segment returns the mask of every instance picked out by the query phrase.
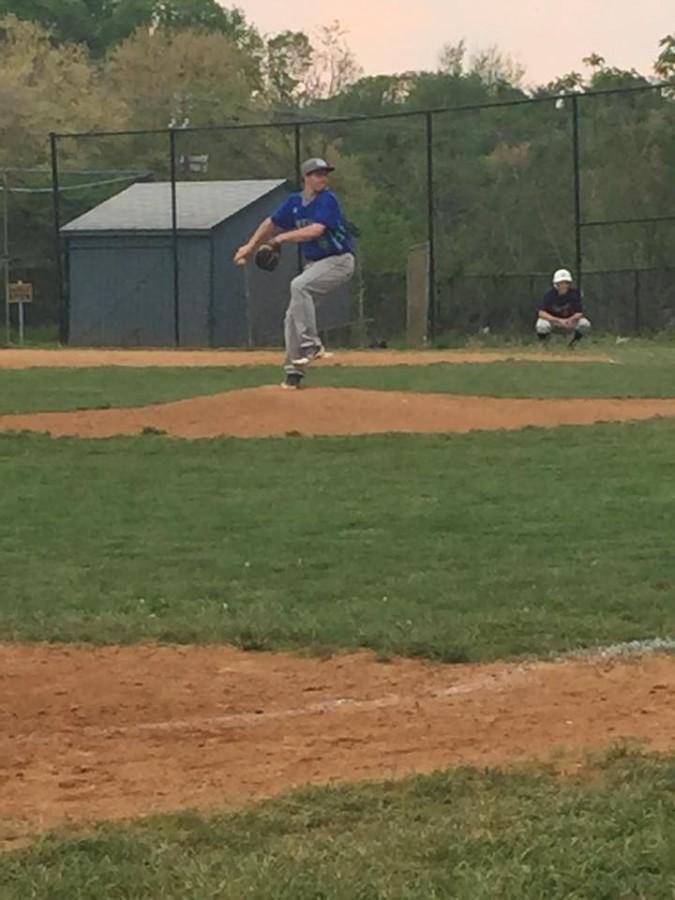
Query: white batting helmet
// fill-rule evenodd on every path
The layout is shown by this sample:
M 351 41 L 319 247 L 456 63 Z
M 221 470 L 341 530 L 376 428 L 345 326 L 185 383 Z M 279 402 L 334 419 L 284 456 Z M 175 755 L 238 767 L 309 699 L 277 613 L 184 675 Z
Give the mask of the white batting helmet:
M 573 283 L 573 278 L 569 270 L 565 269 L 559 269 L 554 273 L 553 278 L 553 284 L 556 285 L 562 282 L 566 282 Z

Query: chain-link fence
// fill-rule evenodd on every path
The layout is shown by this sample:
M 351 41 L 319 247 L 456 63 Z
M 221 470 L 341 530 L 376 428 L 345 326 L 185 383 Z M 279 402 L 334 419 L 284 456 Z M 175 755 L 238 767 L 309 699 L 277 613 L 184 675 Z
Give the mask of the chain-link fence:
M 556 267 L 572 268 L 582 285 L 590 315 L 599 330 L 629 334 L 672 328 L 675 317 L 675 100 L 671 89 L 646 84 L 638 88 L 549 96 L 449 109 L 393 111 L 375 116 L 201 128 L 173 127 L 164 131 L 52 136 L 52 195 L 44 172 L 20 183 L 44 192 L 19 194 L 17 177 L 8 185 L 11 276 L 36 281 L 33 321 L 59 319 L 62 339 L 80 343 L 212 345 L 278 343 L 288 283 L 300 263 L 294 250 L 284 250 L 285 264 L 276 280 L 261 278 L 257 272 L 237 273 L 230 258 L 234 249 L 289 190 L 298 188 L 298 162 L 310 155 L 325 156 L 337 167 L 332 183 L 357 234 L 358 274 L 336 320 L 323 323 L 341 339 L 398 340 L 406 330 L 406 265 L 411 248 L 428 243 L 429 334 L 530 331 L 538 301 Z

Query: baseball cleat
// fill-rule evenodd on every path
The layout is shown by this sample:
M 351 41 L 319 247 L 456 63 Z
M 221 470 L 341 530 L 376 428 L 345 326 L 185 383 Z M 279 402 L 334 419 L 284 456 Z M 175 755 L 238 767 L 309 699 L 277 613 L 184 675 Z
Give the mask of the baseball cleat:
M 317 346 L 309 347 L 304 355 L 291 361 L 293 365 L 302 366 L 308 365 L 317 360 L 331 358 L 334 354 L 327 351 L 323 345 L 319 345 Z
M 287 390 L 296 390 L 301 388 L 302 384 L 302 378 L 303 376 L 297 373 L 289 373 L 286 377 L 285 381 L 280 384 L 281 388 Z

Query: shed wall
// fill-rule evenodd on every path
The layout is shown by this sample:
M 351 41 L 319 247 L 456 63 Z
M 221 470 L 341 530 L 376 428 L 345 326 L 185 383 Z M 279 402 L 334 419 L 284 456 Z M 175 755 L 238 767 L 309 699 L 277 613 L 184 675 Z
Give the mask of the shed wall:
M 70 305 L 70 343 L 77 345 L 160 346 L 173 344 L 173 273 L 171 241 L 164 237 L 139 237 L 73 236 L 68 239 L 68 285 Z
M 223 223 L 213 233 L 213 263 L 214 285 L 213 312 L 213 343 L 217 346 L 242 346 L 279 342 L 282 334 L 283 311 L 287 302 L 288 282 L 295 270 L 289 271 L 287 264 L 282 266 L 274 273 L 262 273 L 252 262 L 245 267 L 237 267 L 232 261 L 237 248 L 248 239 L 263 219 L 271 214 L 283 201 L 289 192 L 282 186 Z M 260 329 L 261 315 L 268 327 Z M 266 339 L 260 340 L 263 333 Z

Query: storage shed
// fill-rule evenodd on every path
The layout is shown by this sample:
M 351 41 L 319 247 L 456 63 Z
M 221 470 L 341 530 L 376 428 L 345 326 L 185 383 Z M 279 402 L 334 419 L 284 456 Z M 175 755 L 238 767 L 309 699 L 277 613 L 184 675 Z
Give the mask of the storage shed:
M 169 182 L 135 184 L 62 227 L 66 255 L 70 343 L 76 345 L 142 346 L 165 346 L 174 344 L 174 277 L 171 202 L 171 190 Z M 181 346 L 241 346 L 280 342 L 282 335 L 283 312 L 288 301 L 288 283 L 297 271 L 297 255 L 294 248 L 285 248 L 279 268 L 273 273 L 261 273 L 255 266 L 237 267 L 231 262 L 237 247 L 246 241 L 258 223 L 281 203 L 289 190 L 283 179 L 267 180 L 179 182 L 177 187 L 178 258 L 179 262 L 179 330 Z M 341 324 L 349 319 L 349 300 L 345 294 L 335 321 L 329 324 Z

